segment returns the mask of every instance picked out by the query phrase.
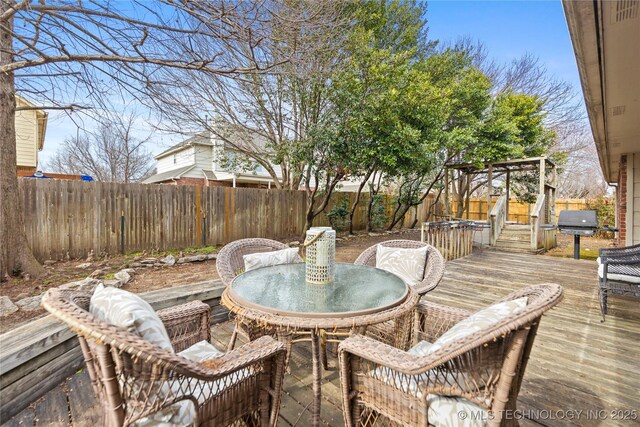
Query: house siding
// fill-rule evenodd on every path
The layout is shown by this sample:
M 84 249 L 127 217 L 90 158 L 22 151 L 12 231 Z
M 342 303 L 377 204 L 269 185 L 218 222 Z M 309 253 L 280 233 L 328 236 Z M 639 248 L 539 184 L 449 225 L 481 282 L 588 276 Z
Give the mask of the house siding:
M 16 139 L 16 147 L 17 167 L 23 169 L 36 169 L 38 160 L 38 137 L 37 132 L 38 126 L 36 112 L 27 110 L 28 111 L 17 111 L 15 117 Z
M 171 153 L 161 158 L 157 159 L 157 173 L 163 173 L 172 170 L 191 165 L 193 165 L 195 161 L 194 156 L 194 147 L 187 147 L 182 150 Z
M 213 170 L 213 151 L 211 146 L 199 145 L 194 145 L 195 153 L 195 159 L 196 169 Z

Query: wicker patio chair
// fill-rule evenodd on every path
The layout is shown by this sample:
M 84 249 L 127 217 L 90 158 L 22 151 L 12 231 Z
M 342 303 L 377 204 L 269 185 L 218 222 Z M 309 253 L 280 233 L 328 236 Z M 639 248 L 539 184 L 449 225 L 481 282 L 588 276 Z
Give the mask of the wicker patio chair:
M 385 425 L 424 426 L 431 425 L 436 415 L 450 415 L 448 425 L 472 425 L 471 420 L 484 417 L 488 426 L 517 425 L 517 420 L 509 419 L 507 410 L 516 410 L 516 402 L 529 356 L 542 314 L 558 303 L 562 297 L 562 287 L 554 284 L 543 284 L 515 291 L 501 301 L 507 301 L 528 297 L 526 306 L 498 323 L 467 336 L 456 339 L 431 352 L 406 352 L 360 335 L 350 337 L 339 345 L 339 355 L 345 425 Z M 454 325 L 472 314 L 466 311 L 438 305 L 423 300 L 418 306 L 415 340 L 424 340 L 432 343 Z M 476 409 L 459 417 L 460 408 L 451 403 L 473 404 Z
M 433 246 L 423 242 L 412 240 L 390 240 L 372 246 L 363 251 L 354 262 L 356 264 L 366 265 L 376 267 L 376 255 L 378 245 L 395 248 L 408 248 L 412 249 L 428 247 L 427 258 L 422 281 L 418 284 L 414 285 L 414 288 L 421 296 L 436 288 L 443 276 L 445 269 L 445 261 L 438 249 Z M 394 342 L 394 337 L 397 331 L 394 322 L 390 321 L 369 327 L 366 334 L 385 343 L 390 344 Z
M 287 245 L 277 241 L 261 238 L 248 238 L 238 240 L 225 245 L 217 255 L 216 266 L 218 273 L 225 286 L 229 286 L 235 277 L 244 271 L 244 261 L 243 256 L 248 254 L 270 252 L 290 248 Z M 257 325 L 253 325 L 236 321 L 236 324 L 228 345 L 228 351 L 234 348 L 238 333 L 249 340 L 251 340 L 270 332 Z M 298 262 L 303 262 L 300 257 Z M 271 331 L 275 335 L 275 331 Z
M 598 266 L 599 286 L 599 295 L 602 318 L 603 323 L 607 312 L 608 294 L 617 295 L 626 295 L 640 300 L 640 245 L 633 246 L 617 248 L 604 248 L 599 250 Z
M 42 303 L 47 310 L 64 322 L 77 334 L 97 400 L 102 405 L 103 425 L 115 427 L 144 424 L 152 415 L 192 402 L 194 426 L 252 425 L 273 426 L 277 424 L 283 382 L 285 347 L 268 336 L 211 360 L 215 367 L 191 361 L 175 353 L 144 340 L 135 333 L 103 322 L 89 312 L 91 294 L 51 288 L 44 296 Z M 169 335 L 175 352 L 179 352 L 203 340 L 210 341 L 210 309 L 205 303 L 195 301 L 157 312 Z
M 418 248 L 428 247 L 427 259 L 423 276 L 423 280 L 418 284 L 413 287 L 421 296 L 432 290 L 438 285 L 445 271 L 445 261 L 437 248 L 426 243 L 413 240 L 391 240 L 379 243 L 368 248 L 360 254 L 354 263 L 376 267 L 376 254 L 378 245 L 395 248 L 409 248 L 413 249 Z

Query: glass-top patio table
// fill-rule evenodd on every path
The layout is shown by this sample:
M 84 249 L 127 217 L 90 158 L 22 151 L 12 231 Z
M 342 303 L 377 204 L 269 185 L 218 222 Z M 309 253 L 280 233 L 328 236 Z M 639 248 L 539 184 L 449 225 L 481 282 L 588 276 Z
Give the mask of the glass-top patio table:
M 325 337 L 327 333 L 336 338 L 348 335 L 352 330 L 365 334 L 367 326 L 388 321 L 395 320 L 395 345 L 404 346 L 408 340 L 406 322 L 411 322 L 413 310 L 419 299 L 419 295 L 398 277 L 388 272 L 368 266 L 342 263 L 336 264 L 335 280 L 327 284 L 316 284 L 305 282 L 305 263 L 299 263 L 260 268 L 238 275 L 222 294 L 222 303 L 234 313 L 240 322 L 257 325 L 281 332 L 280 337 L 309 337 L 296 339 L 291 342 L 310 340 L 312 349 L 313 391 L 312 422 L 315 427 L 320 422 L 321 374 L 320 363 L 326 367 Z

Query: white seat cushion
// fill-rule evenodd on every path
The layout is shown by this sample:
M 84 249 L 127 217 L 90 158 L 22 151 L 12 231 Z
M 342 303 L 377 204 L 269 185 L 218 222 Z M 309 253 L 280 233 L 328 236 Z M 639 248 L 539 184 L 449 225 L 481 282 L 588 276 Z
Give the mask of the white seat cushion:
M 124 328 L 136 334 L 145 340 L 167 350 L 174 351 L 171 342 L 163 323 L 149 304 L 137 295 L 123 290 L 111 287 L 105 287 L 99 283 L 92 296 L 90 303 L 90 312 L 99 319 L 118 327 Z
M 489 415 L 485 409 L 461 397 L 453 397 L 434 394 L 427 394 L 429 424 L 438 427 L 454 427 L 463 426 L 480 427 L 485 425 Z M 390 369 L 381 366 L 374 371 L 381 380 L 389 383 L 394 382 L 396 387 L 407 393 L 414 394 L 419 398 L 423 395 L 419 390 L 425 387 L 424 382 L 431 378 L 431 383 L 452 384 L 456 382 L 462 387 L 464 386 L 464 374 L 457 374 L 460 381 L 455 381 L 452 373 L 432 371 L 410 378 L 402 376 L 394 375 Z M 415 355 L 426 355 L 433 344 L 426 341 L 421 341 L 406 352 Z M 458 414 L 465 412 L 464 418 Z
M 428 250 L 428 246 L 412 249 L 388 247 L 378 244 L 376 254 L 376 267 L 394 274 L 401 278 L 404 282 L 411 286 L 418 284 L 423 280 L 424 272 Z
M 286 264 L 295 263 L 299 261 L 298 252 L 298 248 L 287 248 L 282 250 L 249 254 L 243 256 L 245 272 L 258 268 Z
M 419 342 L 414 346 L 407 351 L 408 353 L 421 356 L 429 355 L 429 351 L 433 344 L 427 341 L 424 340 Z
M 461 397 L 455 397 L 443 396 L 435 394 L 430 394 L 427 396 L 428 408 L 428 422 L 435 427 L 483 427 L 488 419 L 488 412 L 483 408 Z
M 185 400 L 171 405 L 152 415 L 141 419 L 133 424 L 137 427 L 162 427 L 191 425 L 195 420 L 195 407 L 191 401 Z M 181 383 L 173 383 L 171 387 L 172 395 L 193 395 L 202 405 L 206 400 L 226 387 L 237 383 L 248 376 L 249 372 L 246 368 L 237 374 L 227 378 L 228 384 L 224 384 L 223 380 L 209 382 L 192 378 Z M 223 354 L 207 341 L 201 341 L 177 354 L 196 363 L 222 356 Z M 164 392 L 160 392 L 158 398 L 164 398 L 163 393 L 167 395 L 168 385 L 163 385 Z
M 619 281 L 631 283 L 636 283 L 640 284 L 640 268 L 632 266 L 626 266 L 638 270 L 638 276 L 627 275 L 621 274 L 611 273 L 607 272 L 607 279 L 613 281 Z M 604 272 L 604 265 L 599 263 L 598 270 L 598 274 L 600 278 L 603 278 Z
M 221 352 L 206 340 L 203 340 L 178 353 L 181 356 L 189 360 L 197 363 L 212 359 L 223 355 L 225 354 Z
M 524 297 L 513 300 L 503 302 L 492 305 L 475 313 L 459 322 L 438 338 L 428 349 L 429 352 L 434 352 L 448 344 L 457 340 L 464 338 L 498 323 L 507 317 L 516 313 L 526 306 L 528 298 Z

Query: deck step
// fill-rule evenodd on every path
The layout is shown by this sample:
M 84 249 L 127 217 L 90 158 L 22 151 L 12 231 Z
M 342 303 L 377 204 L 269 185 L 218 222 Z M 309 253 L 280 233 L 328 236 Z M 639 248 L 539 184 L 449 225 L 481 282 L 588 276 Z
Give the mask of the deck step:
M 515 248 L 530 249 L 530 242 L 526 241 L 527 242 L 521 241 L 511 241 L 497 240 L 495 247 Z
M 544 249 L 540 249 L 536 251 L 531 250 L 530 247 L 520 247 L 500 246 L 490 246 L 486 248 L 488 250 L 500 252 L 518 253 L 529 254 L 540 254 L 544 252 Z
M 517 230 L 530 231 L 530 225 L 528 224 L 506 224 L 503 229 L 504 230 Z
M 500 240 L 521 241 L 530 241 L 530 234 L 516 234 L 506 233 L 502 233 L 499 237 Z

